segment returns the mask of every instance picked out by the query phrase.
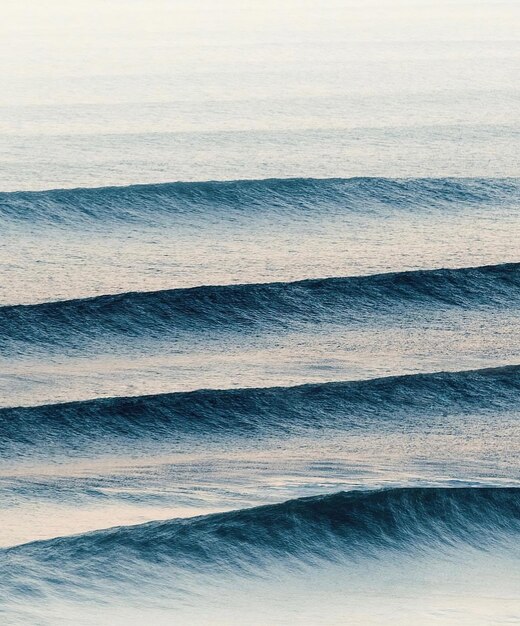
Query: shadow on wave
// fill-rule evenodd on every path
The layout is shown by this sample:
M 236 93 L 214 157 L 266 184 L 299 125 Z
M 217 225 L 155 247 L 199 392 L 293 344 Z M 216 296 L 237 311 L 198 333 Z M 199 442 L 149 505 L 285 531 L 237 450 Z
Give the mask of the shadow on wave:
M 174 442 L 187 437 L 203 441 L 216 437 L 263 436 L 318 432 L 325 428 L 349 430 L 377 428 L 393 429 L 398 428 L 426 427 L 438 418 L 453 420 L 453 415 L 495 413 L 498 421 L 500 412 L 520 409 L 520 365 L 491 369 L 411 375 L 350 382 L 311 384 L 296 387 L 252 388 L 233 390 L 207 390 L 146 396 L 96 399 L 87 401 L 22 408 L 0 409 L 0 449 L 4 457 L 42 453 L 57 450 L 71 454 L 95 444 L 136 441 Z
M 384 558 L 384 551 L 448 550 L 464 543 L 480 550 L 515 543 L 520 537 L 520 488 L 402 488 L 379 491 L 342 492 L 332 495 L 298 499 L 279 504 L 200 517 L 109 529 L 86 534 L 27 544 L 2 550 L 0 554 L 3 574 L 0 584 L 0 594 L 11 599 L 15 595 L 43 597 L 67 592 L 78 593 L 92 585 L 103 589 L 129 582 L 145 586 L 154 582 L 141 575 L 151 567 L 174 575 L 189 571 L 212 573 L 219 576 L 227 572 L 256 573 L 271 562 L 294 567 L 324 560 L 337 561 L 373 557 Z
M 185 214 L 201 218 L 216 214 L 221 218 L 228 214 L 238 213 L 252 216 L 256 213 L 314 213 L 322 211 L 365 213 L 376 210 L 458 210 L 465 207 L 479 205 L 486 207 L 518 204 L 520 197 L 520 184 L 518 179 L 397 179 L 375 178 L 325 179 L 297 178 L 291 179 L 241 180 L 221 182 L 185 182 L 117 187 L 91 188 L 34 192 L 16 192 L 0 193 L 0 217 L 22 223 L 77 226 L 85 223 L 144 222 L 148 225 L 170 216 L 178 218 Z
M 361 323 L 369 316 L 375 316 L 376 321 L 386 315 L 401 316 L 412 313 L 417 309 L 476 308 L 481 307 L 508 308 L 520 305 L 520 263 L 480 267 L 403 272 L 354 277 L 305 280 L 299 282 L 210 286 L 152 292 L 134 292 L 75 300 L 0 307 L 0 345 L 6 350 L 20 351 L 22 344 L 32 344 L 34 350 L 55 344 L 62 350 L 79 346 L 89 339 L 107 339 L 113 337 L 165 338 L 179 335 L 184 332 L 201 333 L 216 329 L 232 332 L 270 328 L 282 330 L 305 324 L 331 323 L 336 324 Z

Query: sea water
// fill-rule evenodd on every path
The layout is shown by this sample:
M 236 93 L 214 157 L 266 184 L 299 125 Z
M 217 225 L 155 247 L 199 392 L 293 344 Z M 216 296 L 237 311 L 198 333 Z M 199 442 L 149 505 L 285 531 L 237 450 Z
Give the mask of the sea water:
M 520 622 L 520 330 L 519 18 L 518 3 L 491 1 L 269 1 L 31 2 L 6 2 L 0 33 L 0 618 L 4 624 L 397 624 L 503 624 Z

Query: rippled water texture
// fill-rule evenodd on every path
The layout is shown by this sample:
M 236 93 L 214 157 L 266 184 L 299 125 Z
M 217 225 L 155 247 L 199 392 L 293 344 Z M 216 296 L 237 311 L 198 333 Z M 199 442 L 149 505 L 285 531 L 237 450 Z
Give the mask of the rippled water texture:
M 6 3 L 0 34 L 0 623 L 17 626 L 181 624 L 208 625 L 493 625 L 520 623 L 520 170 L 518 166 L 518 5 L 513 2 L 333 2 L 90 2 Z

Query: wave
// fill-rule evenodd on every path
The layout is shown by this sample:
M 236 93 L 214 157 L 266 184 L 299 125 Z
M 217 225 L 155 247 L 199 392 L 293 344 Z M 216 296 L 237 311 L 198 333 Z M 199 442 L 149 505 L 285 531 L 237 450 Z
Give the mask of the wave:
M 520 179 L 463 179 L 459 178 L 417 179 L 361 178 L 338 179 L 296 178 L 292 179 L 241 180 L 222 182 L 183 182 L 120 187 L 86 188 L 32 192 L 16 192 L 0 193 L 0 218 L 20 222 L 78 226 L 78 223 L 100 222 L 145 222 L 149 225 L 161 217 L 189 215 L 210 216 L 216 212 L 221 219 L 225 214 L 238 212 L 247 216 L 271 211 L 284 213 L 291 212 L 347 211 L 368 212 L 376 210 L 458 209 L 479 205 L 490 207 L 502 205 L 516 206 L 520 199 Z
M 331 495 L 297 499 L 283 503 L 200 517 L 148 523 L 137 526 L 112 528 L 76 536 L 47 540 L 5 549 L 0 552 L 3 574 L 0 584 L 0 594 L 10 598 L 22 589 L 21 596 L 46 593 L 55 594 L 65 590 L 107 584 L 117 585 L 127 580 L 147 582 L 140 568 L 150 566 L 181 571 L 212 572 L 219 576 L 228 571 L 257 571 L 271 562 L 314 563 L 324 560 L 339 561 L 372 557 L 383 558 L 385 551 L 435 550 L 437 554 L 464 543 L 477 549 L 517 543 L 520 530 L 520 488 L 429 488 L 425 487 L 366 491 L 342 492 Z
M 433 307 L 442 310 L 448 307 L 514 307 L 520 305 L 520 263 L 470 268 L 414 271 L 343 278 L 331 278 L 279 283 L 208 286 L 152 292 L 133 292 L 66 301 L 0 307 L 0 346 L 7 350 L 11 341 L 15 343 L 14 350 L 19 350 L 19 343 L 33 343 L 36 348 L 55 343 L 63 349 L 65 344 L 73 346 L 96 337 L 106 339 L 111 336 L 161 338 L 174 336 L 186 331 L 204 333 L 210 330 L 242 331 L 268 327 L 281 329 L 294 328 L 299 324 L 338 323 L 342 324 L 363 322 L 368 314 L 381 318 L 386 314 L 402 316 L 413 310 Z
M 22 454 L 33 455 L 37 452 L 48 454 L 50 449 L 66 450 L 67 454 L 107 441 L 112 445 L 116 439 L 162 442 L 178 441 L 182 437 L 193 437 L 202 441 L 217 436 L 276 436 L 320 431 L 324 429 L 402 429 L 405 423 L 408 430 L 414 426 L 424 428 L 435 419 L 467 414 L 476 415 L 492 411 L 498 422 L 500 412 L 520 409 L 520 365 L 489 369 L 412 375 L 350 382 L 310 384 L 300 386 L 250 389 L 211 390 L 132 397 L 106 398 L 61 404 L 0 409 L 0 450 L 4 458 Z

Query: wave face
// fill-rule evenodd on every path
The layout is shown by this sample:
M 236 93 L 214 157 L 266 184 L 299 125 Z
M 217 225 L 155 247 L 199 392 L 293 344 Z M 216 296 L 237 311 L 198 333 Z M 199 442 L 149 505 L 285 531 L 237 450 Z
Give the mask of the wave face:
M 53 450 L 66 450 L 67 454 L 86 449 L 94 443 L 124 440 L 138 442 L 146 439 L 160 443 L 175 442 L 187 436 L 203 442 L 220 435 L 233 439 L 245 436 L 276 436 L 292 434 L 318 434 L 327 429 L 332 433 L 342 430 L 363 432 L 374 428 L 383 431 L 422 428 L 438 418 L 451 416 L 445 421 L 453 426 L 462 415 L 492 414 L 498 425 L 500 413 L 520 410 L 520 366 L 483 370 L 439 373 L 377 379 L 357 382 L 313 384 L 298 387 L 226 390 L 206 390 L 150 396 L 98 399 L 91 401 L 25 408 L 0 409 L 0 450 L 5 457 L 21 454 L 49 453 Z
M 76 623 L 81 607 L 115 609 L 132 597 L 135 620 L 156 623 L 235 623 L 236 581 L 248 588 L 242 598 L 258 597 L 259 608 L 275 592 L 293 618 L 309 590 L 322 600 L 335 594 L 339 616 L 362 610 L 368 593 L 385 603 L 408 594 L 402 605 L 411 612 L 412 598 L 437 598 L 436 615 L 445 614 L 452 588 L 465 590 L 466 597 L 519 597 L 509 572 L 517 569 L 519 524 L 520 272 L 517 243 L 519 179 L 300 179 L 189 183 L 0 194 L 0 265 L 7 272 L 0 286 L 0 405 L 0 540 L 0 614 L 15 623 Z M 290 623 L 277 608 L 268 616 L 259 611 L 259 623 Z M 159 620 L 144 607 L 164 600 L 166 615 Z M 228 597 L 228 614 L 213 622 L 213 610 Z M 425 609 L 417 619 L 404 615 L 401 623 L 424 623 Z M 106 612 L 100 623 L 128 623 Z M 338 594 L 337 580 L 358 592 Z M 87 626 L 99 623 L 99 613 L 82 619 Z M 257 612 L 248 605 L 241 623 Z M 313 626 L 322 619 L 304 610 Z M 366 610 L 356 623 L 368 623 Z
M 491 626 L 520 623 L 520 200 L 518 77 L 520 2 L 492 0 L 431 2 L 342 0 L 131 2 L 32 0 L 29 20 L 24 2 L 4 2 L 0 58 L 10 58 L 0 96 L 0 626 L 230 626 L 339 626 Z
M 220 573 L 236 569 L 252 570 L 274 559 L 278 561 L 290 558 L 307 562 L 325 559 L 339 561 L 355 557 L 383 557 L 387 550 L 446 550 L 465 543 L 481 550 L 508 540 L 517 542 L 520 531 L 520 488 L 409 488 L 367 492 L 343 492 L 332 495 L 299 499 L 280 504 L 196 518 L 151 523 L 132 527 L 121 527 L 78 536 L 34 543 L 3 550 L 0 556 L 6 576 L 2 577 L 0 588 L 3 597 L 16 592 L 23 584 L 23 593 L 59 593 L 71 585 L 86 587 L 106 580 L 122 582 L 139 578 L 140 568 L 147 563 L 180 569 L 200 571 L 217 568 Z
M 520 179 L 403 179 L 367 178 L 359 179 L 280 179 L 155 185 L 0 194 L 0 220 L 3 224 L 0 263 L 4 266 L 5 280 L 0 282 L 0 305 L 21 304 L 85 298 L 98 295 L 164 290 L 205 285 L 229 285 L 290 282 L 336 276 L 344 277 L 436 268 L 472 267 L 518 261 L 516 234 L 520 228 L 519 203 Z
M 0 342 L 7 346 L 10 341 L 39 344 L 68 342 L 73 344 L 99 335 L 131 337 L 145 336 L 162 337 L 187 331 L 204 332 L 224 329 L 237 331 L 265 327 L 284 328 L 303 323 L 355 323 L 374 313 L 382 318 L 385 314 L 404 315 L 415 309 L 456 307 L 463 308 L 517 308 L 520 303 L 520 264 L 499 265 L 453 270 L 448 269 L 387 274 L 359 277 L 312 280 L 291 283 L 215 286 L 144 293 L 128 293 L 73 301 L 44 303 L 39 305 L 0 307 Z
M 185 214 L 194 214 L 205 218 L 218 217 L 222 219 L 227 212 L 254 216 L 258 213 L 314 213 L 321 211 L 345 211 L 368 212 L 376 210 L 458 210 L 474 206 L 493 207 L 498 205 L 515 206 L 520 200 L 520 182 L 516 179 L 401 179 L 375 178 L 324 179 L 298 178 L 293 179 L 242 180 L 223 182 L 168 183 L 164 184 L 30 192 L 16 192 L 0 193 L 0 218 L 7 220 L 37 222 L 58 225 L 76 225 L 86 222 L 145 222 L 170 216 L 181 217 Z

